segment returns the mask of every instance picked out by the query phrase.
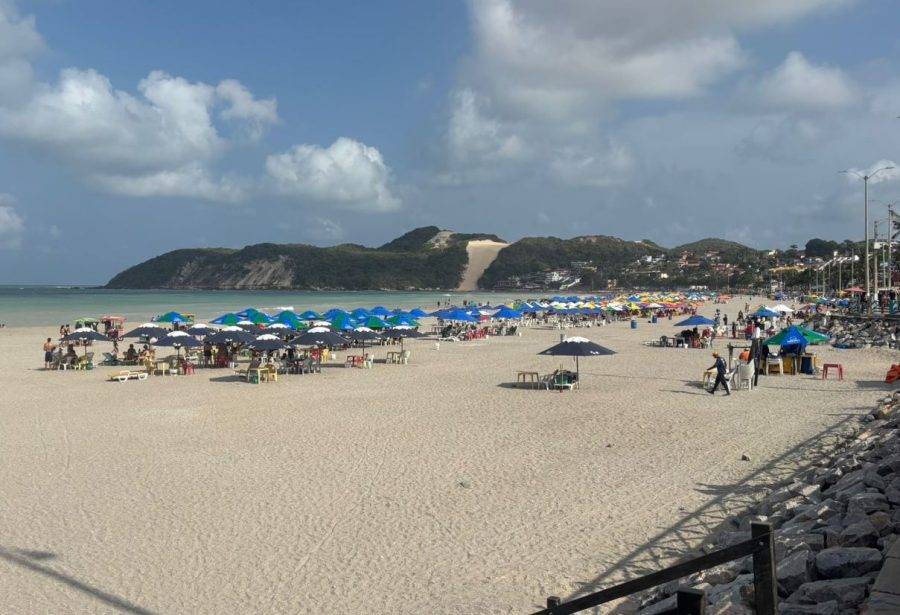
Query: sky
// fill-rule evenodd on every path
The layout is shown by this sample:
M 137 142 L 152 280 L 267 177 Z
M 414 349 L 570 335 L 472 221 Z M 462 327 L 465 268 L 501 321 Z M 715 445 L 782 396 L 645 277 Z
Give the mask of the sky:
M 864 230 L 861 176 L 900 161 L 900 4 L 892 0 L 538 0 L 276 1 L 0 0 L 0 283 L 102 284 L 120 270 L 168 250 L 190 247 L 235 247 L 264 242 L 328 245 L 347 242 L 377 246 L 417 226 L 433 225 L 462 232 L 491 232 L 506 238 L 600 234 L 655 241 L 667 247 L 713 235 L 760 247 L 784 247 L 816 237 L 861 240 Z M 900 169 L 887 169 L 869 180 L 871 218 L 886 218 L 886 203 L 900 199 Z

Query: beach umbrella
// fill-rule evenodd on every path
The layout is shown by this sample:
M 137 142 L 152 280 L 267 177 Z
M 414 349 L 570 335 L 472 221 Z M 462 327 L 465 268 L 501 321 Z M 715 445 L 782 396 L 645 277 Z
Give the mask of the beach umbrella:
M 294 330 L 286 324 L 277 322 L 267 326 L 264 330 L 264 335 L 272 335 L 279 338 L 284 338 L 293 335 Z
M 362 320 L 366 318 L 370 315 L 370 312 L 364 308 L 359 307 L 353 310 L 350 314 L 351 317 L 357 320 Z
M 361 324 L 366 327 L 375 330 L 379 330 L 387 328 L 387 323 L 382 319 L 376 316 L 371 316 L 366 319 L 364 323 Z
M 809 342 L 797 326 L 790 326 L 785 329 L 775 336 L 765 341 L 765 345 L 778 345 L 784 352 L 801 354 Z
M 233 330 L 233 328 L 228 328 L 232 330 L 228 330 L 224 329 L 206 338 L 206 341 L 213 344 L 246 344 L 252 342 L 255 338 L 253 335 L 241 329 L 237 330 Z
M 156 318 L 156 322 L 163 322 L 175 324 L 185 323 L 190 322 L 183 315 L 179 313 L 174 311 L 170 311 Z
M 362 343 L 364 348 L 367 342 L 373 342 L 377 340 L 381 340 L 383 338 L 378 333 L 366 327 L 359 327 L 344 334 L 346 338 L 355 342 Z
M 198 323 L 193 325 L 186 330 L 187 333 L 194 336 L 203 337 L 215 332 L 215 329 L 209 325 L 202 323 Z
M 169 331 L 153 323 L 145 323 L 126 333 L 121 337 L 125 338 L 160 338 L 166 335 Z
M 271 351 L 283 349 L 285 346 L 285 342 L 276 335 L 270 334 L 263 334 L 247 344 L 247 347 L 253 350 L 260 351 Z
M 155 342 L 155 346 L 172 347 L 176 348 L 176 353 L 180 355 L 180 348 L 193 348 L 202 346 L 204 344 L 185 331 L 172 331 Z
M 428 314 L 420 308 L 415 308 L 409 312 L 410 316 L 417 319 L 419 318 L 423 318 L 428 316 Z
M 445 320 L 451 321 L 462 322 L 475 323 L 479 322 L 479 318 L 470 314 L 463 310 L 455 309 L 440 317 Z
M 316 312 L 312 310 L 308 310 L 303 312 L 298 317 L 303 320 L 318 320 L 322 317 Z
M 324 327 L 328 329 L 332 328 L 332 324 L 330 321 L 322 320 L 317 320 L 310 323 L 310 327 L 315 328 L 319 328 Z
M 323 319 L 331 320 L 340 315 L 349 316 L 349 313 L 339 308 L 332 308 L 326 312 L 322 315 Z
M 796 332 L 805 339 L 807 344 L 819 344 L 827 341 L 831 338 L 824 334 L 798 326 L 793 326 L 785 329 L 765 341 L 765 345 L 776 345 L 781 346 L 786 343 L 789 345 L 798 345 L 798 338 Z
M 523 313 L 519 311 L 510 308 L 506 306 L 502 306 L 499 310 L 492 315 L 492 318 L 499 319 L 520 319 L 523 317 Z
M 293 329 L 300 327 L 303 321 L 293 311 L 285 310 L 275 316 L 273 324 L 280 323 L 288 326 Z
M 209 322 L 218 325 L 236 325 L 242 318 L 236 314 L 232 313 L 226 313 Z
M 687 319 L 675 324 L 674 326 L 679 327 L 709 326 L 715 326 L 715 321 L 705 317 L 698 315 L 694 315 Z
M 576 380 L 580 382 L 580 373 L 579 358 L 583 356 L 585 357 L 596 356 L 604 356 L 616 354 L 615 351 L 599 345 L 586 338 L 574 336 L 576 337 L 566 337 L 559 343 L 539 353 L 540 355 L 555 356 L 571 356 L 575 357 L 576 367 Z
M 403 349 L 405 339 L 410 338 L 419 338 L 425 335 L 411 326 L 407 325 L 398 325 L 400 326 L 393 327 L 382 332 L 383 337 L 400 340 L 401 350 Z
M 391 312 L 382 306 L 377 306 L 371 310 L 370 309 L 370 314 L 377 316 L 384 317 L 390 316 Z
M 329 330 L 321 331 L 316 331 L 310 330 L 293 339 L 290 343 L 296 346 L 312 346 L 329 347 L 342 346 L 348 344 L 348 339 Z
M 347 314 L 339 314 L 331 319 L 331 327 L 337 330 L 351 330 L 358 326 L 357 322 Z
M 71 333 L 63 337 L 61 341 L 68 342 L 80 342 L 83 344 L 87 341 L 113 341 L 108 337 L 100 333 L 89 327 L 82 327 L 76 329 Z M 87 346 L 85 343 L 84 348 L 85 355 L 87 353 Z

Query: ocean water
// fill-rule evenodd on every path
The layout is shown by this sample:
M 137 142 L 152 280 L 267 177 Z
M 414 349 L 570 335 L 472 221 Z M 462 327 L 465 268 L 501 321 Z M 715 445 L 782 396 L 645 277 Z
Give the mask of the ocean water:
M 528 296 L 511 292 L 493 293 L 489 292 L 447 293 L 438 291 L 398 292 L 232 291 L 110 290 L 97 288 L 0 285 L 0 322 L 8 326 L 58 325 L 64 323 L 72 323 L 80 317 L 99 317 L 103 315 L 117 315 L 125 317 L 129 323 L 140 323 L 171 310 L 195 314 L 198 321 L 205 321 L 227 312 L 236 312 L 248 307 L 254 307 L 266 312 L 277 312 L 281 308 L 291 308 L 298 312 L 309 309 L 323 311 L 333 307 L 348 309 L 359 307 L 371 308 L 381 304 L 391 310 L 396 307 L 410 309 L 416 307 L 431 308 L 439 302 L 460 304 L 465 300 L 496 304 Z

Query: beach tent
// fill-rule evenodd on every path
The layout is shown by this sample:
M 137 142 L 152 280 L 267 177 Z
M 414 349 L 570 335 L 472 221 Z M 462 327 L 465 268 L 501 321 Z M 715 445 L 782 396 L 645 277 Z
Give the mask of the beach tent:
M 575 357 L 576 367 L 576 380 L 580 382 L 580 373 L 579 358 L 583 356 L 587 357 L 594 356 L 604 356 L 616 354 L 615 351 L 599 345 L 586 338 L 577 336 L 564 338 L 561 342 L 539 353 L 540 355 L 557 356 L 571 356 Z
M 715 326 L 715 321 L 705 317 L 698 315 L 694 315 L 687 319 L 675 324 L 676 327 L 684 327 L 707 326 Z
M 765 341 L 766 346 L 780 346 L 783 352 L 801 354 L 809 342 L 797 326 L 792 326 L 785 329 L 775 336 Z
M 759 309 L 751 315 L 760 318 L 775 318 L 781 316 L 781 314 L 772 310 L 763 307 Z

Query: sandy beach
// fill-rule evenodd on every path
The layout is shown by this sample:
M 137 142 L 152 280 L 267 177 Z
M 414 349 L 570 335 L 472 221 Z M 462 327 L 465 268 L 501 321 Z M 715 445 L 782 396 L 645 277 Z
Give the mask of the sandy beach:
M 636 331 L 623 324 L 573 330 L 616 351 L 618 355 L 581 361 L 582 389 L 565 393 L 512 389 L 516 370 L 552 371 L 562 361 L 536 354 L 559 339 L 560 331 L 532 327 L 521 336 L 462 343 L 406 342 L 412 354 L 409 366 L 376 364 L 373 370 L 327 367 L 321 375 L 285 376 L 276 383 L 253 385 L 234 380 L 230 371 L 207 369 L 186 377 L 153 377 L 144 382 L 106 383 L 109 367 L 86 372 L 45 372 L 41 367 L 41 343 L 55 326 L 0 329 L 0 494 L 0 611 L 7 613 L 521 613 L 541 607 L 547 594 L 564 596 L 656 569 L 695 544 L 764 486 L 791 472 L 817 449 L 827 447 L 884 393 L 883 375 L 896 354 L 889 351 L 816 349 L 823 361 L 844 363 L 846 379 L 824 381 L 808 376 L 764 377 L 755 392 L 712 397 L 695 386 L 712 361 L 709 350 L 647 348 L 642 342 L 676 331 L 668 321 L 653 326 L 642 320 Z M 722 310 L 732 318 L 745 301 L 741 297 Z

